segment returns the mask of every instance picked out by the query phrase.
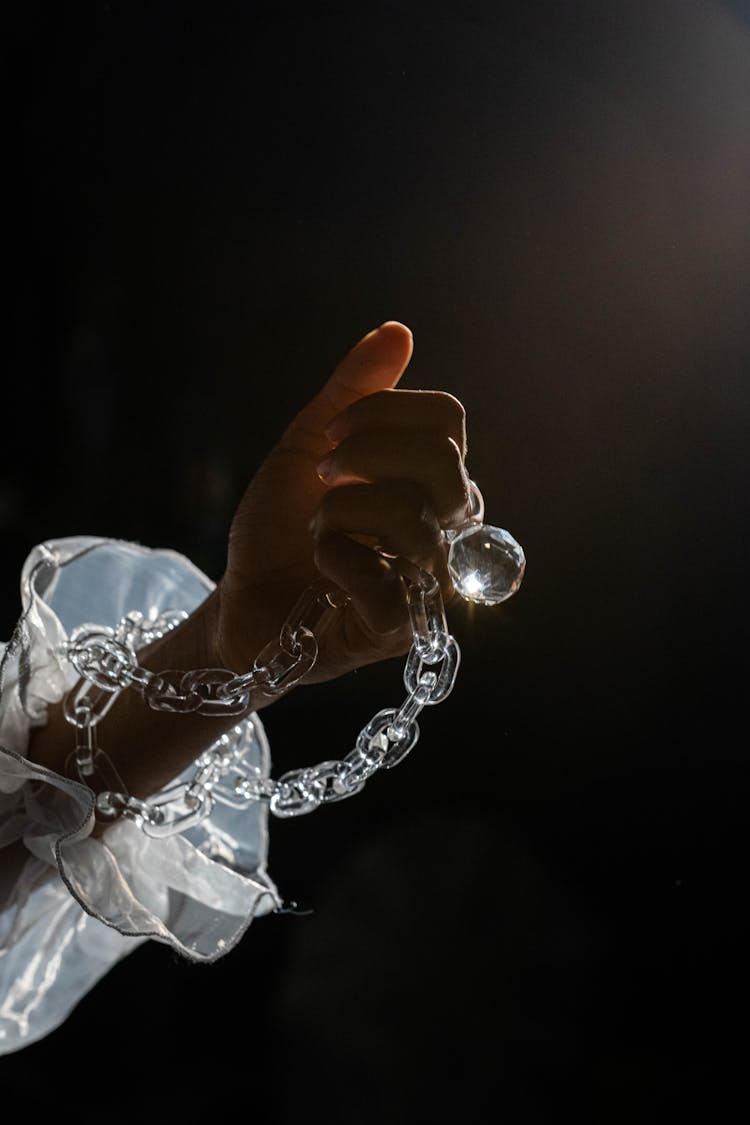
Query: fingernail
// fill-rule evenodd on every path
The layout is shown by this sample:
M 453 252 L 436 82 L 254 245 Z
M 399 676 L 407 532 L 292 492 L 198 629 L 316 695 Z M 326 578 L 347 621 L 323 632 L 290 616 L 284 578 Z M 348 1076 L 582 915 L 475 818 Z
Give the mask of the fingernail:
M 347 418 L 343 415 L 339 415 L 331 421 L 324 431 L 326 437 L 331 441 L 336 443 L 342 440 L 349 432 L 349 426 Z
M 318 475 L 324 482 L 330 479 L 333 475 L 332 466 L 333 468 L 333 455 L 327 455 L 316 467 L 316 471 Z

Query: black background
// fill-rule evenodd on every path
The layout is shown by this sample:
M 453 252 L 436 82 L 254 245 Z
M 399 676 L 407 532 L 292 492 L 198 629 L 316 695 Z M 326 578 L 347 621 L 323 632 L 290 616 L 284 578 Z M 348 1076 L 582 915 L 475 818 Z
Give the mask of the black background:
M 485 495 L 488 516 L 523 542 L 529 565 L 521 593 L 498 609 L 450 612 L 464 660 L 452 698 L 422 715 L 420 744 L 396 772 L 373 779 L 362 795 L 299 820 L 271 823 L 270 871 L 284 897 L 310 913 L 258 919 L 236 950 L 212 967 L 193 966 L 151 942 L 114 969 L 56 1033 L 1 1063 L 5 1097 L 24 1090 L 24 1110 L 120 1120 L 168 1115 L 191 1123 L 220 1113 L 271 1123 L 313 1119 L 349 1123 L 475 1120 L 645 1122 L 690 1106 L 723 1121 L 745 1065 L 745 680 L 743 667 L 750 256 L 750 20 L 744 6 L 698 0 L 338 5 L 109 3 L 22 7 L 11 23 L 6 223 L 10 290 L 1 494 L 4 637 L 18 615 L 18 572 L 29 549 L 44 538 L 91 532 L 179 549 L 218 579 L 230 515 L 247 481 L 288 421 L 357 338 L 386 319 L 403 320 L 415 333 L 415 355 L 401 386 L 445 388 L 467 406 L 470 470 Z M 372 713 L 401 700 L 400 660 L 295 693 L 263 715 L 272 746 L 299 765 L 343 755 Z

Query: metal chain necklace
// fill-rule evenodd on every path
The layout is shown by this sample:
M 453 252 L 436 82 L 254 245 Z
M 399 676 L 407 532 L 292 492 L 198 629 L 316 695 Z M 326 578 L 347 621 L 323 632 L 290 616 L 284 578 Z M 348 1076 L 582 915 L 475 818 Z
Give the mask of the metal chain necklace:
M 64 716 L 76 729 L 76 744 L 66 768 L 96 792 L 96 817 L 107 822 L 123 816 L 133 819 L 148 836 L 162 837 L 185 831 L 209 816 L 217 801 L 239 810 L 263 800 L 277 817 L 294 817 L 358 793 L 375 771 L 392 769 L 406 757 L 419 739 L 418 715 L 425 707 L 444 702 L 454 686 L 460 662 L 459 645 L 449 633 L 439 583 L 433 575 L 405 561 L 394 560 L 404 580 L 413 638 L 403 675 L 407 696 L 398 708 L 381 709 L 360 731 L 353 749 L 340 760 L 331 760 L 287 772 L 273 781 L 247 760 L 246 719 L 197 758 L 192 779 L 171 784 L 146 800 L 130 796 L 105 752 L 98 746 L 97 727 L 123 689 L 134 688 L 153 710 L 216 716 L 242 715 L 249 710 L 251 692 L 258 691 L 278 699 L 305 676 L 315 663 L 323 634 L 350 599 L 341 589 L 323 580 L 307 588 L 284 623 L 277 638 L 258 654 L 250 671 L 241 674 L 224 669 L 152 672 L 137 664 L 137 649 L 166 634 L 188 616 L 184 611 L 166 611 L 153 620 L 136 611 L 126 614 L 115 628 L 84 625 L 73 631 L 63 650 L 82 678 L 64 701 Z M 508 532 L 482 523 L 484 501 L 473 482 L 474 512 L 461 530 L 445 532 L 449 545 L 448 567 L 458 594 L 480 604 L 499 604 L 519 589 L 525 568 L 524 551 Z

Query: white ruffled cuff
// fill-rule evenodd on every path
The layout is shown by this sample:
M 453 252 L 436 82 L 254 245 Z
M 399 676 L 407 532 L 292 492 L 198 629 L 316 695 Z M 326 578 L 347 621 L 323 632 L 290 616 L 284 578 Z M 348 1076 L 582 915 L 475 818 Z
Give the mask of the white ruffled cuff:
M 112 824 L 98 840 L 90 836 L 94 823 L 94 796 L 89 788 L 28 761 L 26 755 L 31 727 L 45 723 L 49 704 L 58 702 L 77 680 L 75 669 L 58 654 L 72 628 L 87 622 L 113 627 L 132 609 L 154 618 L 167 609 L 193 611 L 214 587 L 210 580 L 180 554 L 107 539 L 79 537 L 45 543 L 31 551 L 22 573 L 22 616 L 0 660 L 0 912 L 0 1053 L 18 1049 L 52 1031 L 111 966 L 148 937 L 163 942 L 194 961 L 212 961 L 228 952 L 241 938 L 254 916 L 279 908 L 281 900 L 266 872 L 268 810 L 262 801 L 240 811 L 218 803 L 204 822 L 178 836 L 149 838 L 128 818 Z M 255 714 L 237 726 L 246 763 L 266 777 L 270 774 L 270 754 L 262 725 Z

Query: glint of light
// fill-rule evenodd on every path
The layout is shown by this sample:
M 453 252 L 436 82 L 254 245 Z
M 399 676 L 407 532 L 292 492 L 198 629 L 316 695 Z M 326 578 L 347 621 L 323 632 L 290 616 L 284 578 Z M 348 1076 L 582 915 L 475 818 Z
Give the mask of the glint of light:
M 461 583 L 462 588 L 466 596 L 473 597 L 483 592 L 483 584 L 476 571 L 466 576 Z

